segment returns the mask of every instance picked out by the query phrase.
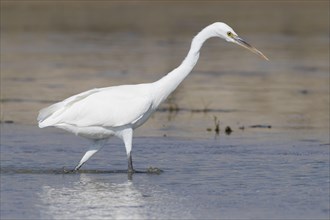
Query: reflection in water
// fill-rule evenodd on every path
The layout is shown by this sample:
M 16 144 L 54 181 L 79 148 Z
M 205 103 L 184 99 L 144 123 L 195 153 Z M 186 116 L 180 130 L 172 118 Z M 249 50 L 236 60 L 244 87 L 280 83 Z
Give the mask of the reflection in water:
M 52 218 L 61 219 L 70 219 L 74 218 L 81 219 L 141 219 L 146 218 L 144 210 L 144 197 L 142 193 L 134 187 L 133 183 L 129 181 L 122 183 L 113 183 L 98 181 L 92 178 L 87 174 L 80 174 L 80 181 L 75 182 L 72 186 L 64 186 L 59 188 L 50 186 L 44 186 L 40 195 L 42 202 L 41 209 L 42 217 L 46 219 Z

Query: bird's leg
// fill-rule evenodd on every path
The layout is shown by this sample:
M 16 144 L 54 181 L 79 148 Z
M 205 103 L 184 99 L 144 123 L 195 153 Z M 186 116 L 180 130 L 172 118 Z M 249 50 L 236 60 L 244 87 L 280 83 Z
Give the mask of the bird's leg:
M 128 173 L 133 173 L 135 172 L 133 168 L 132 157 L 131 153 L 132 149 L 132 143 L 133 133 L 133 129 L 131 128 L 126 128 L 128 129 L 123 130 L 121 134 L 121 138 L 123 139 L 125 145 L 128 161 Z
M 98 151 L 100 149 L 92 149 L 88 150 L 82 158 L 79 163 L 75 168 L 74 170 L 79 170 L 84 163 Z
M 76 166 L 74 170 L 76 171 L 79 170 L 84 163 L 104 146 L 105 142 L 103 141 L 98 140 L 96 141 L 95 141 L 94 145 L 91 147 L 89 149 L 84 155 L 77 166 Z
M 128 173 L 134 173 L 133 165 L 132 160 L 132 155 L 133 154 L 129 153 L 128 158 Z

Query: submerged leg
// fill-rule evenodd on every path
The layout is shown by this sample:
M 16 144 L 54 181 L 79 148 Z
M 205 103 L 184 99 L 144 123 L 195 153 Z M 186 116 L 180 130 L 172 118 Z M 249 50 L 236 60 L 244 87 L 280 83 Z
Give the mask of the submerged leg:
M 102 140 L 98 140 L 94 142 L 94 145 L 89 148 L 89 149 L 84 155 L 77 166 L 76 166 L 74 170 L 79 170 L 83 164 L 99 150 L 103 147 L 106 141 Z
M 125 145 L 128 161 L 128 171 L 129 173 L 133 173 L 135 172 L 133 168 L 132 157 L 132 143 L 133 133 L 133 129 L 129 128 L 122 131 L 121 137 L 123 140 Z
M 128 171 L 129 173 L 133 173 L 134 172 L 132 160 L 132 157 L 131 152 L 128 156 Z

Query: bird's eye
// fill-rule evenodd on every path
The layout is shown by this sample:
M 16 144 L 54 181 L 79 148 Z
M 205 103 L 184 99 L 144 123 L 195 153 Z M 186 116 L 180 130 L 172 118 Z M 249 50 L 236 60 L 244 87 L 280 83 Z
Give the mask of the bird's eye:
M 227 34 L 230 38 L 231 37 L 233 36 L 232 32 L 228 31 L 230 32 L 227 32 Z

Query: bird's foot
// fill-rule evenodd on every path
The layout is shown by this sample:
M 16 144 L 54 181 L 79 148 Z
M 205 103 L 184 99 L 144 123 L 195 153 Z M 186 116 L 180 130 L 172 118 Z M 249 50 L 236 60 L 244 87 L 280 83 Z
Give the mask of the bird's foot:
M 149 174 L 159 174 L 163 172 L 164 172 L 164 171 L 158 168 L 154 167 L 149 167 L 146 172 Z
M 78 171 L 75 169 L 66 169 L 64 166 L 63 169 L 63 173 L 67 174 L 70 173 L 75 173 Z
M 131 168 L 132 169 L 129 168 L 127 172 L 130 174 L 133 174 L 139 172 L 137 171 L 136 170 Z

